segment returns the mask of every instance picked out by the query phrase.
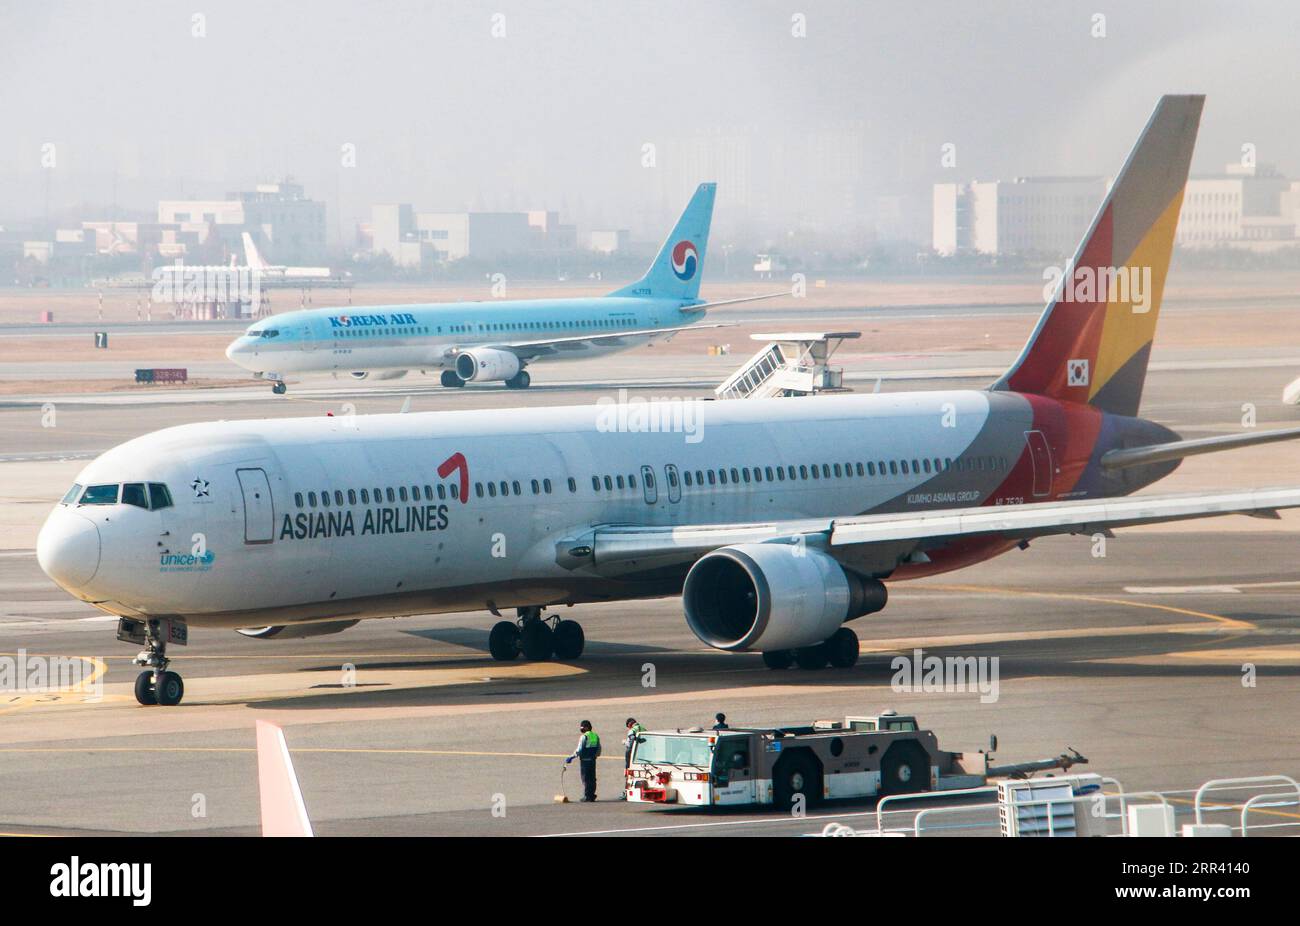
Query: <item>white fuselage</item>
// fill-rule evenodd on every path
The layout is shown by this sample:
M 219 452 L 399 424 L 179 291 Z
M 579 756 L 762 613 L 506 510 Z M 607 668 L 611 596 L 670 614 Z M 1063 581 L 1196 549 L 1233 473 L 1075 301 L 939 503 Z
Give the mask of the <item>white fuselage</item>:
M 247 627 L 304 620 L 346 619 L 666 595 L 680 591 L 681 573 L 607 577 L 557 560 L 557 550 L 602 524 L 681 525 L 743 522 L 981 504 L 1005 477 L 1030 418 L 1017 397 L 974 390 L 727 402 L 645 403 L 193 424 L 151 433 L 104 453 L 76 478 L 81 486 L 161 482 L 174 502 L 158 511 L 126 504 L 62 504 L 49 516 L 38 550 L 43 568 L 70 592 L 115 614 L 182 617 L 193 625 Z M 936 461 L 974 453 L 981 459 L 958 479 Z M 468 497 L 461 496 L 459 459 L 467 475 Z

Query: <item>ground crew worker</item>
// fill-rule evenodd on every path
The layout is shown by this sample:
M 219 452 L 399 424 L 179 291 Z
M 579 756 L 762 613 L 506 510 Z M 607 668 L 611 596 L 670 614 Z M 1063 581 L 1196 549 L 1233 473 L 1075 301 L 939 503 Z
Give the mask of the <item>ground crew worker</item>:
M 729 726 L 726 722 L 726 715 L 719 711 L 715 716 L 715 724 L 712 729 L 716 731 L 723 730 L 728 730 Z
M 637 722 L 635 718 L 629 717 L 626 722 L 627 733 L 624 740 L 625 750 L 625 770 L 630 768 L 630 759 L 634 745 L 640 733 L 645 731 L 645 727 Z
M 600 738 L 593 730 L 590 721 L 584 719 L 580 724 L 580 738 L 577 748 L 566 760 L 566 764 L 571 763 L 575 758 L 579 759 L 581 777 L 584 788 L 583 802 L 594 802 L 596 798 L 596 763 L 601 751 Z

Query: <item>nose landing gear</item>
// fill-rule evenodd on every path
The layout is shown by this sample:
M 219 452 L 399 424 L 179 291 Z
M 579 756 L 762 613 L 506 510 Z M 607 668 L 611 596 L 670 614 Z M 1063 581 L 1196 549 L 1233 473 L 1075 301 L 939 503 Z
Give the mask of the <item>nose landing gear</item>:
M 184 684 L 180 674 L 168 670 L 169 660 L 166 655 L 167 640 L 163 634 L 173 632 L 171 626 L 164 626 L 164 622 L 155 619 L 145 622 L 143 630 L 146 649 L 139 653 L 133 661 L 136 665 L 148 667 L 138 675 L 134 685 L 134 695 L 141 705 L 173 706 L 180 703 L 184 694 Z M 134 642 L 138 637 L 133 633 L 130 638 Z M 139 632 L 137 628 L 131 628 L 135 633 Z
M 580 624 L 576 621 L 542 617 L 540 606 L 517 608 L 518 618 L 515 622 L 504 620 L 494 625 L 489 634 L 489 653 L 497 661 L 512 661 L 521 653 L 530 661 L 543 661 L 553 657 L 562 660 L 574 660 L 581 656 L 585 643 L 585 636 Z

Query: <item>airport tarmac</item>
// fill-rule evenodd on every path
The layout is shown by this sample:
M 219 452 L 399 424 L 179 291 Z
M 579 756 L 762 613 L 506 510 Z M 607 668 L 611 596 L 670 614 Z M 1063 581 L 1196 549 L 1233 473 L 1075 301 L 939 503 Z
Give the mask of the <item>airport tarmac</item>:
M 1091 538 L 1049 538 L 977 568 L 894 588 L 886 611 L 854 622 L 864 656 L 852 671 L 768 671 L 757 656 L 708 651 L 688 633 L 677 600 L 582 606 L 564 614 L 584 623 L 588 651 L 575 663 L 496 663 L 485 653 L 490 614 L 462 614 L 368 622 L 336 636 L 263 642 L 228 632 L 193 630 L 189 647 L 172 653 L 188 689 L 177 708 L 140 708 L 131 696 L 133 648 L 114 641 L 114 621 L 60 592 L 39 570 L 32 551 L 38 526 L 86 458 L 140 433 L 187 421 L 325 413 L 397 411 L 408 397 L 413 411 L 592 402 L 631 382 L 637 395 L 702 395 L 748 353 L 695 359 L 661 370 L 642 352 L 555 368 L 524 393 L 490 387 L 442 390 L 427 379 L 357 383 L 319 378 L 279 398 L 261 388 L 58 397 L 53 427 L 32 395 L 0 399 L 0 652 L 78 656 L 103 669 L 103 698 L 13 695 L 0 699 L 0 833 L 256 833 L 258 821 L 253 721 L 267 718 L 283 726 L 318 834 L 552 834 L 787 835 L 820 830 L 827 818 L 862 823 L 871 803 L 818 807 L 803 821 L 766 813 L 711 814 L 617 802 L 623 719 L 632 714 L 652 728 L 705 724 L 720 709 L 736 724 L 792 723 L 890 708 L 917 713 L 948 749 L 977 749 L 996 732 L 1005 762 L 1052 756 L 1072 745 L 1093 760 L 1088 770 L 1115 777 L 1129 790 L 1194 788 L 1210 778 L 1300 772 L 1295 716 L 1300 697 L 1300 578 L 1295 572 L 1297 515 L 1270 522 L 1238 517 L 1118 533 L 1098 558 Z M 1280 387 L 1300 372 L 1300 352 L 1281 344 L 1228 350 L 1214 344 L 1155 355 L 1142 412 L 1190 437 L 1240 431 L 1244 404 L 1256 407 L 1258 427 L 1295 425 L 1300 411 L 1279 404 Z M 1300 483 L 1294 445 L 1278 444 L 1189 460 L 1154 492 Z M 918 647 L 930 655 L 998 657 L 998 699 L 982 704 L 979 693 L 894 691 L 890 659 Z M 984 385 L 1009 357 L 987 352 L 922 351 L 883 355 L 898 375 L 881 383 L 884 390 Z M 605 743 L 598 804 L 555 804 L 562 763 L 584 718 L 592 720 Z M 848 363 L 847 380 L 860 391 L 873 388 L 882 354 Z M 1253 823 L 1300 824 L 1295 808 L 1264 810 Z M 572 800 L 580 793 L 574 767 L 563 784 Z

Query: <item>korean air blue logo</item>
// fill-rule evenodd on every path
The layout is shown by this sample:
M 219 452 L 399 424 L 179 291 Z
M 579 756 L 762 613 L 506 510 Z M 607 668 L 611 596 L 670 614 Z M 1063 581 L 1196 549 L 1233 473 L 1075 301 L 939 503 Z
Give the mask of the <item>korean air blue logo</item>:
M 330 316 L 329 320 L 332 328 L 350 328 L 357 327 L 414 325 L 418 323 L 413 315 L 408 313 L 397 313 L 391 315 L 373 314 Z
M 694 277 L 698 266 L 698 253 L 694 244 L 688 240 L 682 240 L 675 244 L 671 253 L 671 264 L 674 275 L 680 280 L 688 281 Z

